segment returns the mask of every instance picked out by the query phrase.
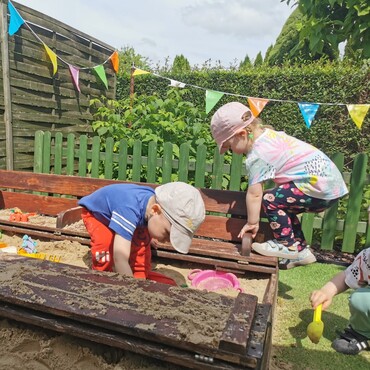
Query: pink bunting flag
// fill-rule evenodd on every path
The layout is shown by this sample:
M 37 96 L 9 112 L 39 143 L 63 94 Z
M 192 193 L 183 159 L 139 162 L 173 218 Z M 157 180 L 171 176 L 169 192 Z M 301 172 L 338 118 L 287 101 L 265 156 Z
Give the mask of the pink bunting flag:
M 257 117 L 264 108 L 265 106 L 269 101 L 268 99 L 260 98 L 248 98 L 248 103 L 253 115 L 256 117 Z
M 361 129 L 362 124 L 365 117 L 370 107 L 370 104 L 355 104 L 351 105 L 351 104 L 346 106 L 350 115 L 352 119 L 355 123 L 358 128 Z
M 224 94 L 223 92 L 214 91 L 210 90 L 206 90 L 206 113 L 208 114 L 221 98 Z
M 43 42 L 44 47 L 49 58 L 52 63 L 53 69 L 53 75 L 55 75 L 57 71 L 57 55 L 44 43 Z
M 73 66 L 74 65 L 69 65 L 69 69 L 72 77 L 72 80 L 76 88 L 80 93 L 81 91 L 79 85 L 79 70 L 78 68 Z

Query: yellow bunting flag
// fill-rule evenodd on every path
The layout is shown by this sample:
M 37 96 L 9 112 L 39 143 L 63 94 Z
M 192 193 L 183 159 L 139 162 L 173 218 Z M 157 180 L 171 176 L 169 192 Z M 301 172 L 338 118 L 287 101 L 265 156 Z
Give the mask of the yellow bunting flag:
M 57 71 L 57 55 L 44 43 L 43 42 L 44 47 L 49 58 L 52 63 L 53 67 L 53 75 L 55 75 Z
M 110 56 L 110 60 L 113 68 L 116 74 L 118 73 L 119 67 L 119 55 L 117 51 L 113 51 L 115 52 Z
M 210 90 L 206 90 L 206 113 L 208 114 L 221 98 L 224 94 L 223 92 L 214 91 Z
M 370 104 L 350 104 L 346 106 L 352 119 L 355 123 L 358 128 L 361 129 L 362 124 L 365 117 L 370 107 Z
M 264 108 L 265 106 L 269 101 L 268 99 L 260 98 L 248 98 L 248 103 L 253 115 L 256 117 L 257 117 Z
M 135 69 L 135 70 L 132 75 L 135 76 L 144 74 L 148 74 L 151 72 L 147 72 L 147 71 L 136 68 Z

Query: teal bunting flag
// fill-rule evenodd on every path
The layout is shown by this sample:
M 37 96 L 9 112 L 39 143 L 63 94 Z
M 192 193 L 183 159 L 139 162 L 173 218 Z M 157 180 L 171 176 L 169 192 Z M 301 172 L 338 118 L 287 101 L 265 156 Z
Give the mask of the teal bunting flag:
M 8 32 L 10 36 L 14 35 L 25 22 L 18 12 L 14 7 L 12 3 L 9 0 L 8 5 L 8 10 L 10 14 L 10 19 L 9 23 Z
M 313 120 L 317 111 L 319 107 L 319 104 L 311 103 L 298 103 L 300 110 L 302 114 L 307 127 L 310 128 Z

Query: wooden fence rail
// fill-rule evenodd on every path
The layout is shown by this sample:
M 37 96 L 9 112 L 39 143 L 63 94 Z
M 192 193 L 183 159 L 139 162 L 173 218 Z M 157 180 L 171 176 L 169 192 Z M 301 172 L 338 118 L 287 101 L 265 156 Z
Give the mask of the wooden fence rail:
M 105 150 L 101 151 L 102 144 L 99 137 L 88 138 L 85 134 L 77 138 L 71 133 L 66 136 L 59 132 L 52 136 L 50 132 L 37 131 L 35 137 L 34 172 L 62 174 L 71 176 L 75 175 L 86 177 L 113 179 L 141 182 L 156 183 L 165 183 L 176 180 L 190 183 L 197 187 L 234 190 L 244 190 L 246 185 L 245 176 L 245 169 L 242 155 L 233 155 L 230 163 L 224 163 L 224 157 L 215 150 L 211 162 L 207 157 L 207 149 L 203 144 L 197 147 L 194 153 L 186 142 L 180 146 L 177 159 L 174 154 L 174 146 L 170 143 L 165 143 L 163 148 L 158 148 L 156 142 L 151 142 L 144 147 L 142 141 L 136 141 L 130 149 L 126 140 L 115 143 L 111 137 L 105 141 Z M 349 188 L 349 195 L 342 201 L 322 214 L 306 214 L 302 216 L 302 226 L 308 243 L 319 242 L 322 249 L 333 250 L 334 244 L 342 240 L 341 251 L 352 253 L 361 248 L 370 246 L 370 227 L 367 219 L 365 191 L 369 199 L 370 187 L 370 176 L 368 172 L 368 155 L 360 152 L 354 159 L 352 171 L 343 173 L 343 177 Z M 343 169 L 344 155 L 339 153 L 331 157 L 341 171 Z M 317 235 L 313 234 L 315 229 L 323 231 Z

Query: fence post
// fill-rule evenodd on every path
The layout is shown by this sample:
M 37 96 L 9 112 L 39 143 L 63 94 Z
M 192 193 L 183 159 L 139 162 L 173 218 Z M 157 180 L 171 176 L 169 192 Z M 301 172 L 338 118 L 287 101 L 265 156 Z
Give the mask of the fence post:
M 34 148 L 34 168 L 33 172 L 38 173 L 42 173 L 43 150 L 43 140 L 44 132 L 39 130 L 40 131 L 36 131 L 35 135 Z
M 338 202 L 335 204 L 326 211 L 324 216 L 322 228 L 322 235 L 320 248 L 326 250 L 332 250 L 335 237 L 337 220 Z M 340 171 L 342 172 L 343 167 L 344 163 L 344 155 L 341 153 L 336 153 L 331 158 Z
M 195 186 L 201 188 L 205 186 L 206 161 L 206 159 L 207 149 L 205 145 L 202 144 L 197 147 L 196 157 L 195 170 Z
M 348 207 L 345 219 L 343 242 L 342 251 L 353 253 L 355 249 L 355 244 L 357 232 L 357 226 L 359 218 L 363 193 L 363 189 L 365 184 L 367 164 L 368 156 L 364 153 L 359 153 L 355 158 L 351 175 L 348 204 Z

